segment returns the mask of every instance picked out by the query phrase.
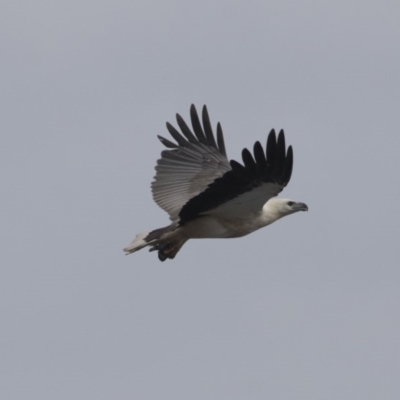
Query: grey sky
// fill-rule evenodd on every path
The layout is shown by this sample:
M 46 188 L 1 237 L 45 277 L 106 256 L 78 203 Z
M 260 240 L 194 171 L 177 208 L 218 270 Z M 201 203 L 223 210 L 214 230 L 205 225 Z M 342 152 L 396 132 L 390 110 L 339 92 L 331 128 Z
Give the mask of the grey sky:
M 159 1 L 3 1 L 0 7 L 1 196 L 0 343 L 1 399 L 192 399 L 325 399 L 400 399 L 400 301 L 399 240 L 400 234 L 399 189 L 400 31 L 398 1 Z M 167 225 L 168 217 L 151 199 L 150 184 L 162 146 L 155 135 L 167 135 L 165 121 L 175 122 L 175 112 L 188 119 L 190 103 L 207 104 L 213 125 L 222 122 L 229 158 L 239 159 L 242 147 L 252 147 L 255 140 L 265 141 L 270 128 L 284 128 L 288 143 L 294 145 L 294 173 L 283 195 L 307 203 L 310 211 L 287 218 L 242 239 L 189 241 L 173 262 L 160 263 L 155 254 L 142 251 L 126 258 L 121 250 L 139 232 Z

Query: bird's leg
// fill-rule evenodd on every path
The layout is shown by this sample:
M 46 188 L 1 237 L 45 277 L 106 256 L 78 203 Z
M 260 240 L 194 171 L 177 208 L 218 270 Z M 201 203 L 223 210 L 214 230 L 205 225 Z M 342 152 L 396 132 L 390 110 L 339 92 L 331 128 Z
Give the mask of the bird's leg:
M 158 257 L 160 261 L 164 261 L 168 258 L 173 259 L 176 255 L 177 253 L 185 242 L 185 239 L 184 241 L 180 241 L 167 243 L 162 244 L 162 243 L 155 244 L 152 248 L 149 249 L 149 251 L 158 251 Z

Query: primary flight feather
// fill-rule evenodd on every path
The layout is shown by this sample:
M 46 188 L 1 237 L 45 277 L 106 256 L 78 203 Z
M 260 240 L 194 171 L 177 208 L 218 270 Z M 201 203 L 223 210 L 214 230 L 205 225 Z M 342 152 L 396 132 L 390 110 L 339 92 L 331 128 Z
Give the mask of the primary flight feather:
M 242 151 L 243 165 L 233 160 L 228 162 L 221 125 L 217 123 L 216 138 L 213 132 L 206 106 L 202 109 L 202 124 L 193 104 L 190 111 L 192 131 L 178 113 L 176 117 L 180 132 L 167 122 L 167 129 L 176 143 L 162 137 L 157 136 L 167 150 L 162 151 L 161 158 L 157 161 L 156 174 L 151 186 L 154 201 L 169 214 L 171 222 L 169 226 L 136 235 L 135 239 L 124 250 L 127 255 L 150 245 L 150 251 L 158 251 L 159 260 L 173 259 L 187 240 L 197 238 L 228 238 L 241 237 L 270 224 L 283 217 L 299 211 L 308 211 L 307 205 L 293 200 L 275 198 L 290 181 L 293 164 L 293 151 L 290 145 L 286 150 L 285 137 L 282 129 L 277 136 L 274 130 L 269 133 L 265 151 L 259 141 L 254 144 L 253 155 L 247 148 Z

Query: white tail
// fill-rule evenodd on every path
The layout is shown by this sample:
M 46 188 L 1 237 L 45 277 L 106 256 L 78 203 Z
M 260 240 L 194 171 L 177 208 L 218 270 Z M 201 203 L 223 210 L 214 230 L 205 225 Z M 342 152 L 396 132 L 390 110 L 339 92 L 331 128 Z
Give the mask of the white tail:
M 141 233 L 137 234 L 133 240 L 124 250 L 126 254 L 127 255 L 134 252 L 139 250 L 148 245 L 150 244 L 144 240 L 149 234 L 149 232 L 144 232 L 146 233 Z
M 124 250 L 126 254 L 130 254 L 139 250 L 147 246 L 151 246 L 149 251 L 158 251 L 158 257 L 162 262 L 168 258 L 173 259 L 182 246 L 188 239 L 188 238 L 174 232 L 178 227 L 178 223 L 172 223 L 171 225 L 148 232 L 137 234 L 133 241 Z

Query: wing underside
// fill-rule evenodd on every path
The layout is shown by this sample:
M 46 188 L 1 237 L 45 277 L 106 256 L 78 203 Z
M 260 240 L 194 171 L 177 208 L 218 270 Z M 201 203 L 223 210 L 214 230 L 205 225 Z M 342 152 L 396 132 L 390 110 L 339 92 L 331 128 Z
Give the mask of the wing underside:
M 152 184 L 152 191 L 155 202 L 170 215 L 171 221 L 179 221 L 179 214 L 183 206 L 202 192 L 213 182 L 231 169 L 226 153 L 221 126 L 218 123 L 216 139 L 214 136 L 206 107 L 203 108 L 201 125 L 195 106 L 190 109 L 193 133 L 181 117 L 177 114 L 177 121 L 182 133 L 178 132 L 173 126 L 167 123 L 167 128 L 178 145 L 162 137 L 158 138 L 169 149 L 162 152 L 161 158 L 157 162 L 155 179 Z

